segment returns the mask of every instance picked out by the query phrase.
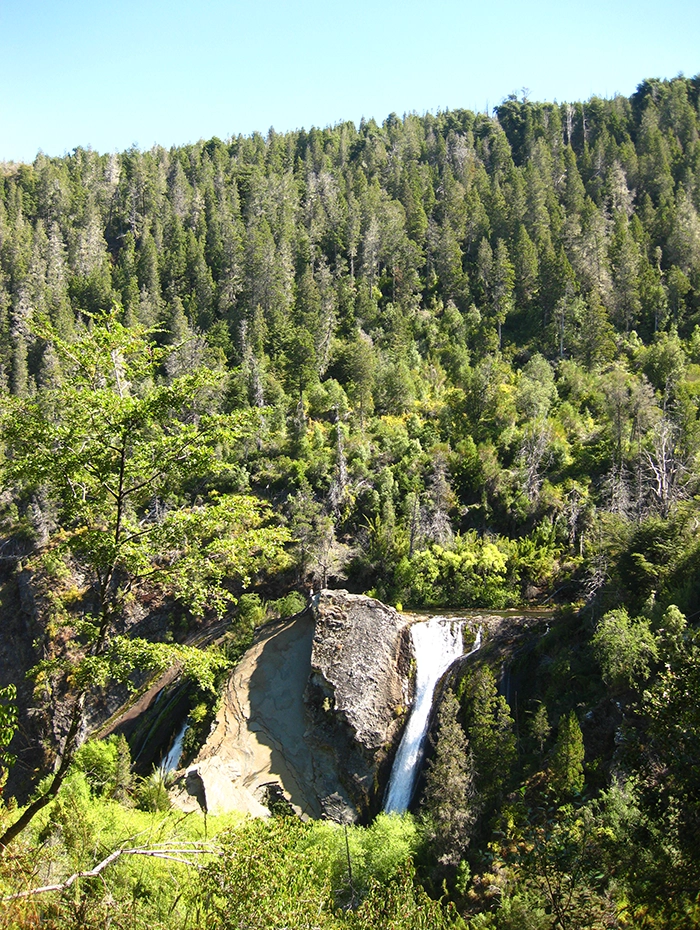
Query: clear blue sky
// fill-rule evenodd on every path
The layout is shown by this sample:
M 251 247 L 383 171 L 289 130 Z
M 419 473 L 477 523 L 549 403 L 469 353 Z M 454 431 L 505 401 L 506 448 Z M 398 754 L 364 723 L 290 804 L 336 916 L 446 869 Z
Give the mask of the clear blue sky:
M 0 160 L 32 160 L 39 149 L 54 156 L 88 144 L 99 151 L 120 151 L 136 143 L 141 149 L 266 130 L 272 125 L 279 131 L 371 117 L 381 121 L 389 114 L 459 107 L 484 110 L 499 103 L 507 94 L 527 86 L 532 100 L 578 100 L 597 95 L 630 94 L 644 77 L 692 76 L 700 72 L 700 2 L 696 0 L 591 0 L 567 4 L 566 0 L 359 0 L 343 3 L 315 0 L 244 2 L 235 0 L 93 0 L 0 0 Z

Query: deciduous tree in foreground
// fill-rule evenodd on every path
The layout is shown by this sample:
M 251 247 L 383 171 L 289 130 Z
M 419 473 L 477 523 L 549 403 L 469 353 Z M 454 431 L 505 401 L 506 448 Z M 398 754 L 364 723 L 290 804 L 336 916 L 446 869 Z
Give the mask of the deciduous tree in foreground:
M 282 528 L 270 524 L 262 502 L 231 490 L 236 467 L 226 463 L 251 424 L 242 416 L 216 414 L 221 374 L 203 367 L 168 381 L 159 377 L 164 354 L 141 328 L 124 328 L 112 313 L 92 320 L 73 342 L 63 340 L 47 327 L 40 335 L 52 343 L 60 362 L 60 375 L 53 386 L 30 398 L 20 398 L 7 408 L 2 419 L 3 477 L 21 505 L 32 498 L 47 501 L 51 516 L 42 551 L 70 566 L 85 582 L 77 612 L 57 605 L 51 628 L 71 628 L 62 645 L 48 643 L 48 657 L 34 669 L 36 679 L 51 691 L 59 685 L 67 690 L 70 713 L 60 756 L 47 788 L 0 837 L 0 848 L 6 846 L 57 793 L 81 739 L 85 706 L 96 689 L 111 680 L 127 682 L 135 669 L 157 671 L 177 662 L 205 688 L 212 688 L 223 658 L 189 647 L 130 638 L 122 621 L 126 604 L 146 587 L 160 589 L 198 615 L 208 609 L 221 614 L 232 599 L 231 582 L 245 585 L 261 566 L 279 559 L 288 534 Z

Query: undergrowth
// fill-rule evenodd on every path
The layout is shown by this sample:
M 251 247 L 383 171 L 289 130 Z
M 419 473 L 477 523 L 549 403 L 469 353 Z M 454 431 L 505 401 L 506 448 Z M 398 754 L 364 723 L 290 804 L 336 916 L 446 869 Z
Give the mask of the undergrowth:
M 176 930 L 290 927 L 405 930 L 459 926 L 458 918 L 426 895 L 415 878 L 412 860 L 420 839 L 413 817 L 381 816 L 368 828 L 320 822 L 305 823 L 294 817 L 273 817 L 268 820 L 243 820 L 240 815 L 210 816 L 206 824 L 200 813 L 142 811 L 92 794 L 83 773 L 75 772 L 64 786 L 60 796 L 0 858 L 0 930 L 22 930 L 38 927 L 60 930 L 96 930 L 100 928 L 139 930 Z M 119 850 L 125 851 L 95 875 L 78 877 L 68 887 L 28 894 L 48 885 L 64 886 L 76 873 L 90 871 Z M 0 816 L 4 821 L 13 813 L 5 809 Z

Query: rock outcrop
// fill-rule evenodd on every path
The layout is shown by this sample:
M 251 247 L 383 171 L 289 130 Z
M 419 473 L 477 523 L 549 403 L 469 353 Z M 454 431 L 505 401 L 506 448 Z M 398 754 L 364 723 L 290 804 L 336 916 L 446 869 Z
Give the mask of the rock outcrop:
M 264 628 L 232 675 L 211 735 L 181 783 L 173 801 L 186 809 L 199 806 L 211 811 L 240 810 L 255 814 L 265 814 L 264 798 L 279 789 L 298 813 L 342 820 L 362 819 L 378 811 L 392 756 L 410 700 L 412 649 L 405 616 L 375 600 L 341 591 L 324 591 L 314 599 L 313 608 L 296 617 Z
M 298 814 L 319 817 L 322 810 L 313 790 L 314 767 L 305 737 L 307 725 L 304 691 L 309 674 L 314 624 L 311 612 L 298 617 L 270 625 L 261 630 L 255 642 L 232 673 L 210 736 L 189 768 L 182 788 L 173 798 L 175 804 L 187 810 L 202 807 L 213 813 L 235 810 L 258 816 L 269 813 L 263 802 L 267 786 L 272 782 L 279 783 Z
M 327 758 L 326 768 L 334 772 L 350 803 L 348 813 L 364 816 L 375 813 L 380 806 L 390 764 L 410 700 L 412 646 L 406 616 L 376 600 L 342 591 L 324 590 L 315 602 L 316 621 L 311 658 L 311 670 L 305 696 L 311 725 L 306 735 L 315 759 Z M 324 813 L 337 819 L 335 798 L 324 796 L 322 786 L 318 784 Z

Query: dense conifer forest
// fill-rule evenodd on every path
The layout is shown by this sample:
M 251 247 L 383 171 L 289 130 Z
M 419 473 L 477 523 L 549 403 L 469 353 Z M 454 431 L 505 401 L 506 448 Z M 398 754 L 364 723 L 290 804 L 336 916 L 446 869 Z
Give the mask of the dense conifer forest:
M 45 746 L 30 815 L 21 823 L 9 792 L 0 815 L 0 896 L 91 868 L 127 837 L 146 830 L 179 860 L 202 855 L 203 869 L 124 854 L 120 863 L 51 895 L 13 899 L 0 926 L 145 926 L 442 928 L 694 927 L 700 925 L 700 606 L 700 77 L 644 81 L 632 96 L 559 105 L 509 97 L 491 115 L 460 110 L 296 131 L 105 155 L 89 150 L 0 167 L 0 567 L 6 616 L 30 578 L 42 620 L 30 684 L 4 674 L 0 722 L 0 773 L 22 764 L 14 700 L 64 706 L 62 757 Z M 79 745 L 94 690 L 180 662 L 199 690 L 192 740 L 204 734 L 222 678 L 267 613 L 293 613 L 318 586 L 346 587 L 407 608 L 558 607 L 545 630 L 513 654 L 521 680 L 519 706 L 509 706 L 486 657 L 459 680 L 441 706 L 435 751 L 417 813 L 342 832 L 282 815 L 220 834 L 223 854 L 209 861 L 199 827 L 137 819 L 161 805 L 157 778 L 135 781 L 119 741 Z M 224 621 L 227 639 L 214 650 L 196 649 L 197 634 Z M 150 636 L 137 606 L 167 615 L 167 627 Z

